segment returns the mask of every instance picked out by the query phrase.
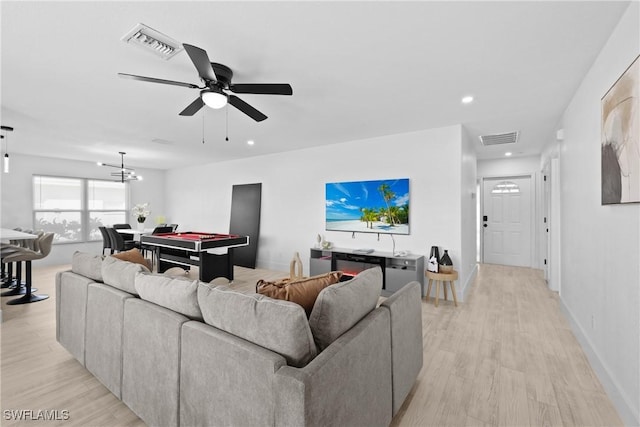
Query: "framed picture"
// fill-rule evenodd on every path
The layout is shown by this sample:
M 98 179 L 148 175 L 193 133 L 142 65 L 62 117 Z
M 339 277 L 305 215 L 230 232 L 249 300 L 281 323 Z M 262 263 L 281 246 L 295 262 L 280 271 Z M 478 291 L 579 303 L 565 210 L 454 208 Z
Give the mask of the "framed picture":
M 640 91 L 640 61 L 638 56 L 601 99 L 601 201 L 602 205 L 640 202 L 640 107 L 639 103 Z

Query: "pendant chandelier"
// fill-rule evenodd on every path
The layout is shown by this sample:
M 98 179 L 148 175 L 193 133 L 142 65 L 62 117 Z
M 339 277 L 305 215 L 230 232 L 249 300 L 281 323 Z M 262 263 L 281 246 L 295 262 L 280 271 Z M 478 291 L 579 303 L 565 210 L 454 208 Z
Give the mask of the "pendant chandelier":
M 124 183 L 130 181 L 143 180 L 142 176 L 136 174 L 135 169 L 125 167 L 124 162 L 124 158 L 125 152 L 118 152 L 121 156 L 121 165 L 115 165 L 106 163 L 98 162 L 97 163 L 98 166 L 102 166 L 114 168 L 118 169 L 119 171 L 111 173 L 111 176 L 117 178 L 115 181 Z
M 3 159 L 3 172 L 5 173 L 9 173 L 9 164 L 8 143 L 8 133 L 6 132 L 11 132 L 14 130 L 13 127 L 5 126 L 0 126 L 0 129 L 6 133 L 4 135 L 0 135 L 0 139 L 6 139 L 5 148 L 5 153 Z

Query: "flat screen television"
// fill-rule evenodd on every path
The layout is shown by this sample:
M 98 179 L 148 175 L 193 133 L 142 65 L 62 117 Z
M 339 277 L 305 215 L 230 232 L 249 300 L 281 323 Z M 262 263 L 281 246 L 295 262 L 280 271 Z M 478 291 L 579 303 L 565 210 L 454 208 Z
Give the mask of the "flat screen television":
M 327 183 L 325 200 L 326 210 L 326 231 L 364 232 L 409 235 L 409 178 L 363 181 Z

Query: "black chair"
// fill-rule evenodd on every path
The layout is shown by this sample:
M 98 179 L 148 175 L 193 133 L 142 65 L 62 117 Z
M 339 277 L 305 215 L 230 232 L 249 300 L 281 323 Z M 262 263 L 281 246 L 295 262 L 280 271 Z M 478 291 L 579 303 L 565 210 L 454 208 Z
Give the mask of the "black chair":
M 100 226 L 98 227 L 102 235 L 103 244 L 102 255 L 104 255 L 105 248 L 106 249 L 110 249 L 112 254 L 113 252 L 111 245 L 111 240 L 105 226 Z
M 152 234 L 156 234 L 169 233 L 173 232 L 174 229 L 172 225 L 168 225 L 170 226 L 158 226 L 153 229 Z
M 105 228 L 109 236 L 111 245 L 111 250 L 113 254 L 114 250 L 116 252 L 126 251 L 135 248 L 136 246 L 135 244 L 136 242 L 132 240 L 125 240 L 121 234 L 117 232 L 115 228 Z
M 152 269 L 155 264 L 156 252 L 157 247 L 153 246 L 140 244 L 140 248 L 145 255 L 147 251 L 150 251 L 152 255 Z M 172 226 L 168 226 L 159 226 L 155 227 L 151 234 L 154 234 L 170 233 L 174 230 Z
M 122 229 L 122 230 L 127 229 L 132 229 L 131 225 L 127 223 L 123 223 L 121 224 L 115 224 L 114 223 L 113 228 L 117 230 Z M 122 234 L 123 239 L 126 241 L 133 241 L 134 239 L 133 235 L 124 233 L 126 234 Z

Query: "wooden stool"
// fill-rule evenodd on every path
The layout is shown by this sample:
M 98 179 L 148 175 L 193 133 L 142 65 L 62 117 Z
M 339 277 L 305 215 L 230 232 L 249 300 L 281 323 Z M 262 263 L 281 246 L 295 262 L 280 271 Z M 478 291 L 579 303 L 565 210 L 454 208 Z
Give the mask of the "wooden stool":
M 428 288 L 426 296 L 428 302 L 430 298 L 430 294 L 432 287 L 432 282 L 435 281 L 436 283 L 436 287 L 435 306 L 438 307 L 439 295 L 439 291 L 438 282 L 442 282 L 444 294 L 444 299 L 447 300 L 447 289 L 446 285 L 448 281 L 452 293 L 455 306 L 457 307 L 457 298 L 455 288 L 454 281 L 458 279 L 458 273 L 455 269 L 450 273 L 435 273 L 430 271 L 426 271 L 425 275 L 429 280 L 428 284 Z

